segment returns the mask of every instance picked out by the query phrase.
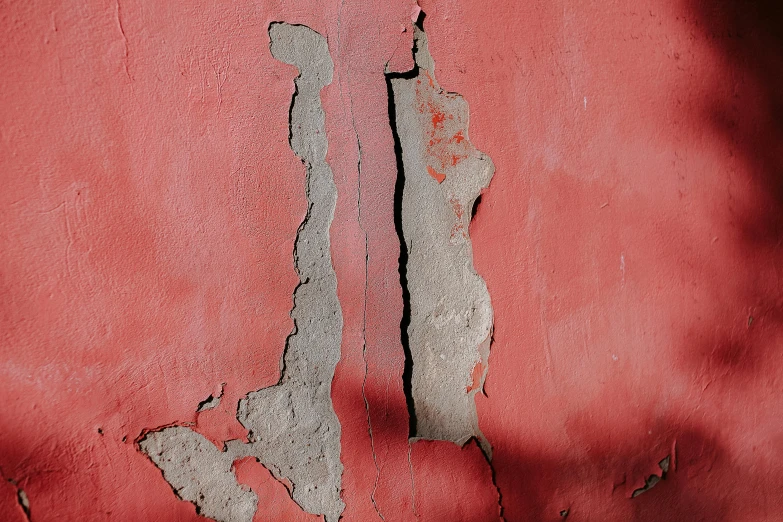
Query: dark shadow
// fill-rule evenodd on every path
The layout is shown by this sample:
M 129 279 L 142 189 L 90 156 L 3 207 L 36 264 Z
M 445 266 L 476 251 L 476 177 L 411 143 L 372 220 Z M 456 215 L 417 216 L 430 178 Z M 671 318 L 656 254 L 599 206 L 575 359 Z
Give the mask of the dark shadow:
M 783 289 L 777 267 L 783 266 L 783 100 L 783 2 L 772 0 L 690 0 L 688 4 L 693 14 L 686 22 L 691 29 L 692 38 L 701 39 L 717 51 L 720 83 L 709 86 L 705 112 L 693 114 L 696 122 L 721 138 L 729 152 L 726 159 L 729 225 L 736 233 L 732 245 L 739 250 L 744 266 L 729 277 L 738 286 L 729 299 L 713 303 L 705 310 L 707 321 L 693 324 L 683 344 L 690 367 L 684 370 L 719 378 L 722 384 L 733 386 L 750 383 L 779 370 L 782 352 L 776 345 L 777 333 L 783 321 Z M 708 272 L 719 282 L 724 276 L 711 266 L 704 266 L 689 276 L 695 279 Z
M 412 384 L 413 360 L 410 348 L 408 330 L 411 318 L 410 299 L 407 277 L 408 249 L 403 233 L 402 214 L 402 202 L 405 180 L 402 146 L 397 129 L 397 116 L 392 85 L 392 79 L 411 79 L 417 77 L 419 72 L 415 59 L 413 67 L 410 71 L 399 73 L 386 72 L 385 77 L 387 90 L 388 110 L 391 131 L 393 138 L 397 172 L 394 195 L 394 223 L 400 246 L 400 253 L 398 263 L 403 304 L 403 312 L 400 324 L 401 342 L 405 357 L 405 362 L 403 372 L 403 385 L 409 416 L 409 436 L 414 436 L 417 432 L 415 408 L 413 403 Z M 415 23 L 422 29 L 425 15 L 422 11 Z M 413 52 L 415 56 L 416 50 L 414 46 Z

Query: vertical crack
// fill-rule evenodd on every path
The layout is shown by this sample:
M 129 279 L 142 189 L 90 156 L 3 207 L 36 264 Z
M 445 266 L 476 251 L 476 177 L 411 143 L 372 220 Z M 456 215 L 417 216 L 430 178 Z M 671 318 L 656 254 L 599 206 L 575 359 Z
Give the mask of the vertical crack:
M 394 222 L 400 245 L 399 270 L 403 299 L 403 311 L 400 333 L 405 356 L 403 384 L 409 415 L 409 443 L 417 439 L 446 440 L 463 445 L 475 438 L 491 470 L 493 485 L 497 493 L 499 517 L 503 519 L 502 495 L 495 481 L 491 446 L 479 427 L 474 396 L 483 390 L 488 371 L 488 362 L 493 330 L 493 314 L 488 288 L 473 266 L 473 248 L 469 233 L 470 224 L 480 202 L 481 194 L 489 185 L 495 169 L 491 159 L 473 146 L 468 136 L 469 110 L 467 102 L 457 93 L 445 91 L 436 80 L 435 63 L 428 49 L 428 36 L 423 27 L 425 14 L 421 11 L 414 25 L 413 46 L 414 67 L 408 72 L 386 72 L 388 108 L 397 166 L 394 200 Z M 414 473 L 409 451 L 411 486 L 415 489 Z
M 123 42 L 124 55 L 123 64 L 124 71 L 129 80 L 133 80 L 129 72 L 128 65 L 128 59 L 129 55 L 128 46 L 128 40 L 122 21 L 122 17 L 120 4 L 119 0 L 115 0 L 115 13 L 117 25 L 120 32 L 122 36 Z
M 364 284 L 362 326 L 362 355 L 364 366 L 364 372 L 361 390 L 362 398 L 365 406 L 368 429 L 368 435 L 370 440 L 372 457 L 375 469 L 375 478 L 370 497 L 375 510 L 381 520 L 386 520 L 379 508 L 375 497 L 380 477 L 380 469 L 377 458 L 371 418 L 370 405 L 366 393 L 366 386 L 368 375 L 367 345 L 366 340 L 367 310 L 367 301 L 369 281 L 369 255 L 368 234 L 362 225 L 361 198 L 361 162 L 362 158 L 361 145 L 353 116 L 353 102 L 349 91 L 349 98 L 351 118 L 358 149 L 358 179 L 357 200 L 359 228 L 363 231 L 365 254 L 364 273 L 365 279 Z
M 393 138 L 397 173 L 394 194 L 394 224 L 400 247 L 400 252 L 398 260 L 398 268 L 402 293 L 403 307 L 400 329 L 401 342 L 404 354 L 404 365 L 402 377 L 404 391 L 409 418 L 409 438 L 415 437 L 417 432 L 417 421 L 412 389 L 413 362 L 408 331 L 411 319 L 411 313 L 410 292 L 408 287 L 407 268 L 409 253 L 404 234 L 402 219 L 402 202 L 405 185 L 405 172 L 401 140 L 398 132 L 397 117 L 397 108 L 395 102 L 392 80 L 397 79 L 415 79 L 420 72 L 416 62 L 410 71 L 402 72 L 386 72 L 385 77 L 387 92 L 389 120 Z M 424 15 L 422 12 L 416 24 L 422 30 Z M 417 42 L 414 37 L 413 44 L 413 51 L 415 55 Z
M 414 67 L 405 73 L 386 73 L 389 112 L 398 172 L 394 194 L 395 226 L 400 243 L 399 271 L 404 305 L 400 336 L 406 358 L 403 376 L 403 385 L 410 417 L 410 437 L 434 440 L 449 440 L 462 445 L 475 436 L 486 455 L 491 456 L 491 446 L 479 429 L 474 395 L 482 390 L 487 371 L 493 320 L 491 301 L 485 282 L 475 270 L 469 229 L 476 201 L 494 175 L 494 166 L 490 158 L 475 148 L 468 137 L 469 105 L 459 94 L 445 91 L 437 82 L 434 61 L 428 49 L 428 37 L 423 28 L 424 16 L 422 11 L 414 26 L 413 49 Z
M 356 141 L 358 153 L 357 170 L 357 202 L 358 224 L 364 236 L 364 249 L 365 253 L 364 274 L 363 308 L 362 317 L 362 354 L 364 369 L 361 391 L 365 407 L 368 427 L 368 433 L 371 445 L 371 452 L 376 473 L 370 497 L 375 510 L 381 520 L 386 520 L 378 507 L 375 497 L 380 477 L 380 469 L 377 458 L 373 433 L 370 406 L 366 393 L 366 386 L 368 375 L 368 368 L 366 334 L 367 316 L 367 304 L 369 281 L 369 248 L 368 231 L 363 227 L 362 216 L 362 148 L 354 116 L 352 94 L 349 88 L 349 107 L 352 126 Z
M 372 457 L 375 470 L 375 476 L 372 490 L 370 496 L 374 509 L 381 520 L 385 520 L 375 498 L 380 476 L 380 468 L 378 463 L 372 424 L 370 406 L 366 393 L 366 387 L 369 370 L 367 356 L 366 325 L 367 327 L 367 305 L 369 281 L 369 235 L 363 224 L 362 213 L 362 147 L 355 119 L 352 91 L 350 87 L 350 76 L 346 75 L 349 81 L 348 90 L 348 102 L 351 125 L 357 147 L 357 219 L 358 225 L 363 234 L 364 244 L 364 282 L 362 312 L 362 356 L 364 367 L 364 371 L 361 388 L 361 393 L 366 413 L 368 436 L 370 440 Z M 341 2 L 338 12 L 337 27 L 337 36 L 338 54 L 340 54 L 341 20 L 344 2 Z M 344 96 L 342 88 L 342 74 L 338 78 L 338 86 L 342 100 Z
M 493 465 L 491 457 L 484 452 L 483 453 L 486 461 L 490 469 L 491 475 L 492 484 L 497 493 L 498 515 L 500 521 L 505 522 L 504 512 L 503 497 L 501 490 L 497 483 L 496 478 L 496 471 Z
M 414 516 L 419 520 L 419 515 L 417 511 L 416 505 L 415 484 L 415 480 L 413 467 L 412 460 L 412 446 L 409 440 L 408 447 L 408 463 L 410 480 L 411 484 L 412 498 L 412 508 Z
M 18 502 L 24 513 L 27 520 L 29 521 L 31 520 L 30 513 L 30 506 L 29 499 L 26 493 L 23 489 L 19 488 L 17 490 L 17 498 Z

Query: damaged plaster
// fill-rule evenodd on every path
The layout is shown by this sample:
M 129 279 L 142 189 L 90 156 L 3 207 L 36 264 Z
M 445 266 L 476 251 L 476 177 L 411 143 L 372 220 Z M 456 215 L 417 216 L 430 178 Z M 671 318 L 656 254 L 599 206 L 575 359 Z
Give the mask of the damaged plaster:
M 16 493 L 16 502 L 21 509 L 25 517 L 28 522 L 31 518 L 30 505 L 29 498 L 25 490 L 20 485 L 17 480 L 10 478 L 6 478 L 0 469 L 0 477 L 11 485 Z
M 443 91 L 435 77 L 435 66 L 420 19 L 414 27 L 414 69 L 407 73 L 387 73 L 392 99 L 390 109 L 397 150 L 402 160 L 398 190 L 400 221 L 397 232 L 402 235 L 401 280 L 407 294 L 408 320 L 403 323 L 403 341 L 409 356 L 409 408 L 412 402 L 412 436 L 427 439 L 450 440 L 462 445 L 473 436 L 478 439 L 486 455 L 491 456 L 491 446 L 479 430 L 474 395 L 483 388 L 493 321 L 493 313 L 486 284 L 474 269 L 472 247 L 468 230 L 477 198 L 489 184 L 495 169 L 490 158 L 477 150 L 468 139 L 469 112 L 467 103 L 460 95 Z
M 295 266 L 301 281 L 294 293 L 294 305 L 291 316 L 294 321 L 294 332 L 289 336 L 283 361 L 282 378 L 278 385 L 251 393 L 239 405 L 237 418 L 250 432 L 250 455 L 256 456 L 279 479 L 284 477 L 292 483 L 292 496 L 301 507 L 311 513 L 325 515 L 327 521 L 337 521 L 344 507 L 340 497 L 341 464 L 340 459 L 340 425 L 332 405 L 331 386 L 335 367 L 339 361 L 342 336 L 342 316 L 337 294 L 337 280 L 331 261 L 329 232 L 338 196 L 331 169 L 325 160 L 328 146 L 320 90 L 332 81 L 333 66 L 325 38 L 307 27 L 276 23 L 270 26 L 271 49 L 274 57 L 299 69 L 291 112 L 291 147 L 307 166 L 307 215 L 299 229 L 294 250 Z
M 269 29 L 272 56 L 300 70 L 290 111 L 290 146 L 306 167 L 307 214 L 299 228 L 294 249 L 294 262 L 300 281 L 294 293 L 291 315 L 295 328 L 288 338 L 281 369 L 281 380 L 276 385 L 250 393 L 238 404 L 237 419 L 249 432 L 248 443 L 230 440 L 222 452 L 203 437 L 186 428 L 174 427 L 151 433 L 140 441 L 140 447 L 162 471 L 164 476 L 180 497 L 194 503 L 203 514 L 224 522 L 250 522 L 255 511 L 256 497 L 239 486 L 231 469 L 233 461 L 249 456 L 255 457 L 289 488 L 292 497 L 306 512 L 324 515 L 327 522 L 337 521 L 344 508 L 340 495 L 342 467 L 340 460 L 340 425 L 333 408 L 330 392 L 335 367 L 339 359 L 342 334 L 342 314 L 337 295 L 337 281 L 331 261 L 329 232 L 337 197 L 332 171 L 325 160 L 328 148 L 320 91 L 332 81 L 333 67 L 325 37 L 305 26 L 273 22 Z
M 645 485 L 632 492 L 631 498 L 635 498 L 640 495 L 648 491 L 658 484 L 661 480 L 666 480 L 670 468 L 671 460 L 671 455 L 667 455 L 665 458 L 658 462 L 658 466 L 661 470 L 660 475 L 652 474 L 645 478 Z
M 180 498 L 195 504 L 197 513 L 221 522 L 251 522 L 255 513 L 258 499 L 254 492 L 243 489 L 237 481 L 233 471 L 233 464 L 235 457 L 231 452 L 221 451 L 205 438 L 185 427 L 171 427 L 157 432 L 151 432 L 139 443 L 140 447 L 162 472 L 165 479 Z
M 219 406 L 224 392 L 224 388 L 226 383 L 221 383 L 220 391 L 217 395 L 211 394 L 204 400 L 200 402 L 198 406 L 196 411 L 200 413 L 201 412 L 213 409 Z

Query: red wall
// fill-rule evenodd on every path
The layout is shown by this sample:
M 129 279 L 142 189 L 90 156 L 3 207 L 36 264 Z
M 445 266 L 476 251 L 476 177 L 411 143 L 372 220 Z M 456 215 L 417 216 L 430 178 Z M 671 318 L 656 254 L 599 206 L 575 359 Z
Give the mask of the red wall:
M 146 429 L 188 423 L 215 442 L 247 435 L 233 416 L 240 396 L 277 382 L 297 277 L 291 259 L 297 227 L 305 214 L 304 167 L 288 146 L 288 113 L 296 70 L 271 58 L 266 27 L 274 20 L 305 24 L 328 37 L 336 78 L 322 93 L 332 166 L 339 195 L 332 231 L 332 252 L 344 320 L 342 356 L 331 389 L 341 426 L 345 520 L 384 520 L 475 521 L 507 520 L 582 520 L 779 521 L 783 507 L 782 296 L 783 140 L 783 26 L 772 2 L 670 0 L 640 1 L 420 2 L 440 84 L 470 103 L 470 140 L 493 159 L 497 171 L 471 225 L 476 268 L 487 282 L 496 317 L 485 395 L 477 400 L 480 426 L 494 450 L 491 468 L 473 441 L 463 449 L 446 442 L 408 442 L 408 418 L 401 378 L 404 362 L 399 329 L 402 306 L 393 205 L 396 167 L 383 68 L 410 69 L 412 2 L 153 2 L 141 0 L 55 2 L 37 0 L 0 3 L 0 286 L 0 471 L 2 520 L 26 520 L 16 492 L 25 491 L 32 520 L 198 520 L 193 504 L 180 501 L 134 442 Z M 308 520 L 267 471 L 247 464 L 236 472 L 261 498 L 256 520 Z M 631 498 L 667 455 L 672 464 L 664 482 Z M 220 408 L 197 414 L 197 404 L 226 384 Z M 373 424 L 370 440 L 363 390 Z

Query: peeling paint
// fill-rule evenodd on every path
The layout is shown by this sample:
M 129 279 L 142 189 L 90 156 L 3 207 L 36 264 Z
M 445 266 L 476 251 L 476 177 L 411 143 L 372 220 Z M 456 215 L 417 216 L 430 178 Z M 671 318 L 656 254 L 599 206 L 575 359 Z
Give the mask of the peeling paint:
M 22 489 L 18 488 L 17 492 L 17 496 L 19 504 L 28 520 L 30 520 L 30 504 L 29 499 L 26 492 Z
M 491 447 L 479 428 L 473 396 L 483 389 L 492 331 L 492 309 L 486 285 L 473 266 L 473 252 L 468 230 L 475 201 L 489 184 L 495 168 L 490 158 L 474 148 L 468 137 L 469 109 L 461 95 L 444 91 L 436 80 L 434 62 L 428 50 L 427 36 L 422 27 L 422 15 L 414 28 L 414 69 L 407 73 L 388 73 L 394 105 L 392 121 L 401 157 L 400 230 L 405 255 L 401 257 L 401 278 L 409 308 L 408 325 L 403 324 L 403 343 L 408 348 L 411 367 L 409 378 L 414 418 L 411 435 L 415 438 L 449 440 L 461 444 L 476 436 L 486 455 L 491 456 Z
M 194 504 L 198 513 L 220 522 L 251 522 L 255 513 L 258 497 L 251 491 L 247 491 L 240 486 L 233 472 L 233 464 L 235 457 L 230 452 L 219 449 L 202 436 L 185 427 L 171 427 L 155 432 L 150 432 L 139 442 L 139 446 L 162 472 L 165 479 L 171 486 L 178 497 Z
M 783 292 L 780 98 L 783 64 L 779 2 L 621 1 L 609 9 L 599 2 L 436 2 L 421 0 L 436 77 L 418 69 L 399 79 L 420 80 L 425 94 L 439 84 L 470 102 L 470 142 L 491 158 L 497 169 L 475 217 L 460 198 L 443 197 L 455 217 L 447 239 L 461 240 L 467 224 L 476 272 L 486 281 L 492 303 L 491 373 L 478 357 L 466 362 L 458 394 L 474 394 L 480 429 L 493 446 L 490 467 L 477 445 L 423 440 L 405 408 L 413 395 L 416 336 L 407 343 L 411 298 L 403 334 L 394 214 L 396 167 L 384 71 L 410 71 L 417 0 L 398 2 L 161 2 L 116 0 L 74 3 L 35 0 L 3 3 L 0 105 L 0 213 L 0 342 L 3 408 L 0 414 L 0 521 L 203 521 L 204 509 L 178 498 L 136 439 L 145 428 L 159 427 L 146 441 L 166 440 L 166 426 L 181 426 L 186 441 L 214 459 L 232 492 L 234 475 L 258 497 L 254 520 L 322 520 L 302 510 L 290 496 L 293 484 L 251 457 L 229 460 L 253 449 L 236 415 L 238 401 L 249 392 L 280 384 L 282 355 L 292 330 L 292 295 L 300 279 L 292 260 L 296 232 L 307 210 L 305 168 L 288 143 L 295 66 L 281 64 L 269 53 L 268 23 L 281 19 L 306 24 L 327 38 L 335 68 L 333 84 L 321 90 L 332 167 L 339 194 L 330 240 L 345 328 L 331 398 L 341 426 L 343 520 L 497 520 L 496 485 L 507 520 L 770 521 L 780 519 Z M 400 118 L 415 110 L 422 165 L 407 173 L 443 192 L 466 162 L 465 138 L 435 95 L 399 107 Z M 417 242 L 411 245 L 411 289 L 416 291 L 415 259 Z M 665 482 L 658 462 L 672 455 Z M 398 210 L 402 235 L 402 175 Z
M 659 483 L 660 481 L 665 480 L 670 468 L 671 457 L 669 454 L 657 464 L 661 470 L 660 475 L 651 474 L 645 480 L 645 485 L 633 491 L 630 498 L 635 498 L 651 489 Z
M 211 394 L 204 400 L 200 402 L 197 408 L 197 413 L 213 409 L 220 405 L 221 400 L 223 395 L 225 383 L 222 383 L 218 394 Z
M 294 306 L 291 313 L 295 328 L 287 339 L 279 384 L 249 393 L 238 405 L 237 419 L 249 431 L 247 443 L 229 440 L 224 451 L 219 450 L 203 437 L 186 428 L 174 427 L 148 434 L 140 443 L 140 447 L 163 472 L 165 478 L 182 498 L 191 501 L 208 516 L 227 522 L 249 522 L 255 512 L 256 498 L 240 487 L 231 469 L 233 461 L 249 456 L 257 458 L 279 480 L 286 483 L 293 499 L 308 513 L 324 515 L 327 522 L 337 521 L 345 506 L 339 496 L 342 467 L 340 460 L 340 425 L 332 406 L 331 383 L 340 354 L 342 316 L 336 288 L 337 282 L 331 261 L 329 231 L 333 217 L 337 194 L 332 172 L 325 160 L 328 146 L 325 130 L 325 116 L 321 105 L 320 90 L 331 82 L 333 66 L 324 37 L 306 26 L 274 22 L 269 27 L 272 56 L 299 69 L 290 111 L 290 145 L 307 169 L 306 193 L 308 202 L 307 215 L 298 230 L 294 251 L 294 264 L 301 280 L 294 293 Z
M 26 521 L 31 521 L 30 501 L 26 491 L 21 487 L 18 481 L 12 478 L 7 478 L 0 468 L 0 477 L 12 487 L 12 491 L 15 491 L 15 500 Z M 0 514 L 2 514 L 2 504 L 0 504 Z

